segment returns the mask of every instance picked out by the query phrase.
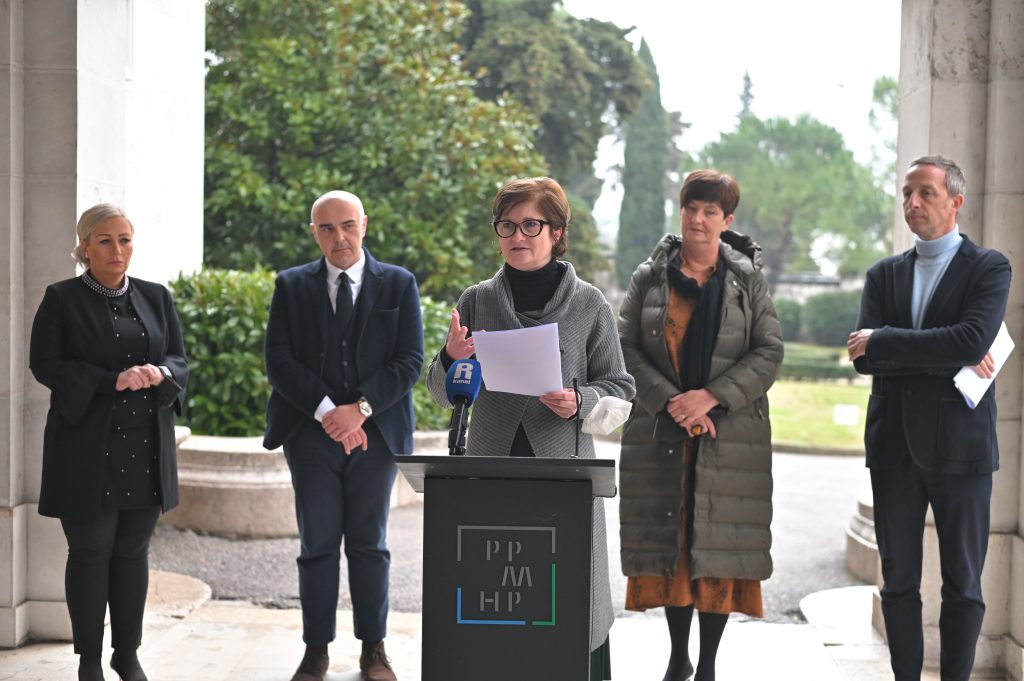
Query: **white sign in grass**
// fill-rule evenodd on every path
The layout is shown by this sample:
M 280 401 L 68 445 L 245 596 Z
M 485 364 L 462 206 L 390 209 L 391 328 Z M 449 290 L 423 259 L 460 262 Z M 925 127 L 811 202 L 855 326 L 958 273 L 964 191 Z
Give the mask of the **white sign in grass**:
M 837 425 L 848 426 L 856 426 L 861 424 L 860 408 L 858 405 L 836 404 L 833 409 L 833 423 Z

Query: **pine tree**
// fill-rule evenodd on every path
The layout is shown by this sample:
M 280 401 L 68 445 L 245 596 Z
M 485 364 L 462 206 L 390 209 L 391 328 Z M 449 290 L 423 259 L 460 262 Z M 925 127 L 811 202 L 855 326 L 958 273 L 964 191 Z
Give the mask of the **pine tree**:
M 616 271 L 619 284 L 625 288 L 636 266 L 646 259 L 657 242 L 664 234 L 667 226 L 666 203 L 664 196 L 665 177 L 671 138 L 668 115 L 662 106 L 657 71 L 646 41 L 642 41 L 639 51 L 639 58 L 646 68 L 653 87 L 644 96 L 636 113 L 625 125 L 625 146 L 622 179 L 624 193 L 620 212 L 616 254 Z
M 738 116 L 741 120 L 751 115 L 752 113 L 751 105 L 754 99 L 752 91 L 752 81 L 750 77 L 749 72 L 745 72 L 743 79 L 743 91 L 740 97 L 741 103 L 741 109 Z

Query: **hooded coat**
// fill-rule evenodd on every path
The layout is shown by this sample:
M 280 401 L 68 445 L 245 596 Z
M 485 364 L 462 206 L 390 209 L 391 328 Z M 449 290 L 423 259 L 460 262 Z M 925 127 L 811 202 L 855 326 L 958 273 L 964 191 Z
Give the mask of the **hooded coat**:
M 721 235 L 720 260 L 726 267 L 719 332 L 714 346 L 707 388 L 720 402 L 709 414 L 717 429 L 717 439 L 706 435 L 695 439 L 694 499 L 689 514 L 690 578 L 714 578 L 766 580 L 772 573 L 770 524 L 772 516 L 771 431 L 766 392 L 774 381 L 783 356 L 781 329 L 763 274 L 761 249 L 748 237 L 727 230 Z M 683 243 L 679 235 L 666 235 L 633 274 L 619 315 L 618 328 L 627 370 L 634 376 L 637 392 L 630 418 L 623 428 L 620 469 L 620 526 L 622 569 L 625 575 L 674 575 L 680 550 L 680 511 L 684 503 L 683 454 L 687 435 L 666 412 L 667 400 L 680 392 L 663 331 L 669 293 L 666 267 Z

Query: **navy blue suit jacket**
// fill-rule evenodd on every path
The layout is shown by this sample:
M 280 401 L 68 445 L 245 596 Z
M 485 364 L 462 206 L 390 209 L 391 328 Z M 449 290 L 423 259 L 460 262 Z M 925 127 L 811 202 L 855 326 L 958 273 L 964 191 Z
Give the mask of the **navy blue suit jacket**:
M 414 275 L 401 267 L 380 263 L 364 248 L 366 263 L 357 308 L 358 335 L 356 365 L 359 381 L 358 390 L 373 408 L 372 422 L 376 425 L 393 455 L 412 453 L 415 424 L 411 391 L 420 376 L 423 363 L 423 332 L 419 295 Z M 268 405 L 264 447 L 271 449 L 281 446 L 304 422 L 316 423 L 313 416 L 323 398 L 333 392 L 323 379 L 329 318 L 331 308 L 327 291 L 326 262 L 322 259 L 280 272 L 277 278 L 269 314 L 265 345 L 267 374 L 272 390 Z
M 1011 277 L 1010 264 L 1001 253 L 977 246 L 965 237 L 943 275 L 926 310 L 921 330 L 912 329 L 911 301 L 916 253 L 913 249 L 877 262 L 867 273 L 856 329 L 873 328 L 865 355 L 853 362 L 860 373 L 874 376 L 866 419 L 865 442 L 868 467 L 876 469 L 894 468 L 907 454 L 922 468 L 948 474 L 989 473 L 999 468 L 994 382 L 975 410 L 970 409 L 953 384 L 953 377 L 961 367 L 978 364 L 990 348 L 1003 321 Z

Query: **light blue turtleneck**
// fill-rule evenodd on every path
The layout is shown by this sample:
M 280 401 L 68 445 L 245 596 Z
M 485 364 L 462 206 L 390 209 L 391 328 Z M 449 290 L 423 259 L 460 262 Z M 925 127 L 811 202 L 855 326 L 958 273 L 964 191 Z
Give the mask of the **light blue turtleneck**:
M 915 237 L 914 241 L 916 253 L 911 304 L 913 328 L 921 329 L 924 314 L 940 280 L 963 240 L 957 225 L 953 230 L 939 238 L 925 241 Z

